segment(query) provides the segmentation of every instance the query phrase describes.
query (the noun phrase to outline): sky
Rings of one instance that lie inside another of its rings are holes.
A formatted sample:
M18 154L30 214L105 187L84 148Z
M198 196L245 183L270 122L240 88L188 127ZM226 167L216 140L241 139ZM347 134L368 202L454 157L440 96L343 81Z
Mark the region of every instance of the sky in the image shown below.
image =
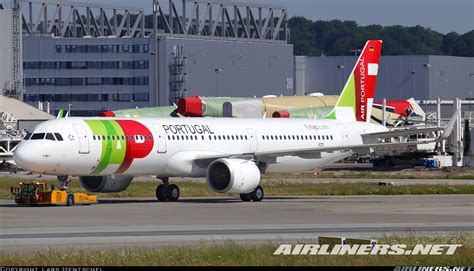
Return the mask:
M288 7L289 16L296 16L300 15L313 20L328 20L335 19L356 21L359 25L380 24L385 26L394 25L414 26L419 25L424 26L445 34L452 31L463 34L474 29L474 0L233 0L240 2L263 3L270 4L283 5ZM151 12L152 0L99 0L94 2L103 2L109 4L115 4L144 7L147 12ZM164 7L169 0L161 0ZM80 2L88 2L88 0L83 0Z

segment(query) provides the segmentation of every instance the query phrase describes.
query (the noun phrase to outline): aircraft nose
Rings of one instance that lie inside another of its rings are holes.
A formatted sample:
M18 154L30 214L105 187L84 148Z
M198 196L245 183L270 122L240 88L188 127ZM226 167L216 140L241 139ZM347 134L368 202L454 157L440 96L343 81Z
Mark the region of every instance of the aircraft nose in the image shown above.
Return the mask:
M31 155L27 154L29 153L27 148L26 148L24 143L20 143L13 153L13 158L16 164L21 168L29 171L33 163Z

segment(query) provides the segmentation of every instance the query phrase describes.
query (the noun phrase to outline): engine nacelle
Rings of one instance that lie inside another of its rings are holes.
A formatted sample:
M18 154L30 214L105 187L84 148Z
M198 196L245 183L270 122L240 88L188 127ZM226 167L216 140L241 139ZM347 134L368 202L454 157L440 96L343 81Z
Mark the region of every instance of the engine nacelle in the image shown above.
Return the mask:
M254 191L260 183L261 177L260 171L256 164L252 161L240 159L219 159L210 164L207 170L206 178L209 187L216 192L221 193L233 193L246 194Z
M126 176L88 176L86 177L79 177L81 186L90 192L99 192L103 193L118 192L124 191L130 184L134 177Z

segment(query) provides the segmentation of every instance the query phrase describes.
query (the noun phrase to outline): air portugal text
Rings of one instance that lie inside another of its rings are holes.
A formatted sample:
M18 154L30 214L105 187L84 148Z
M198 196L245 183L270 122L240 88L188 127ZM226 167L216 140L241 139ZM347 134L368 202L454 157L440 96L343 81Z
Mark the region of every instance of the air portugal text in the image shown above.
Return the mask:
M206 134L210 135L214 135L214 133L210 128L208 125L163 125L163 128L166 133L166 134L181 135L190 135L188 134L197 135L202 135Z

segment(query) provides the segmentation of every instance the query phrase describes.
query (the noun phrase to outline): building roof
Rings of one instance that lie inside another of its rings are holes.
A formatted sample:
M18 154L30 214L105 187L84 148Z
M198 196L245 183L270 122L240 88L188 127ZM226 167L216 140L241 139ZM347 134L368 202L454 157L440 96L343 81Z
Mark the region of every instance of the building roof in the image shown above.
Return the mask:
M20 120L47 120L54 119L54 116L42 111L35 108L29 105L18 100L6 97L7 96L0 95L0 112L6 112L11 114L15 119Z

